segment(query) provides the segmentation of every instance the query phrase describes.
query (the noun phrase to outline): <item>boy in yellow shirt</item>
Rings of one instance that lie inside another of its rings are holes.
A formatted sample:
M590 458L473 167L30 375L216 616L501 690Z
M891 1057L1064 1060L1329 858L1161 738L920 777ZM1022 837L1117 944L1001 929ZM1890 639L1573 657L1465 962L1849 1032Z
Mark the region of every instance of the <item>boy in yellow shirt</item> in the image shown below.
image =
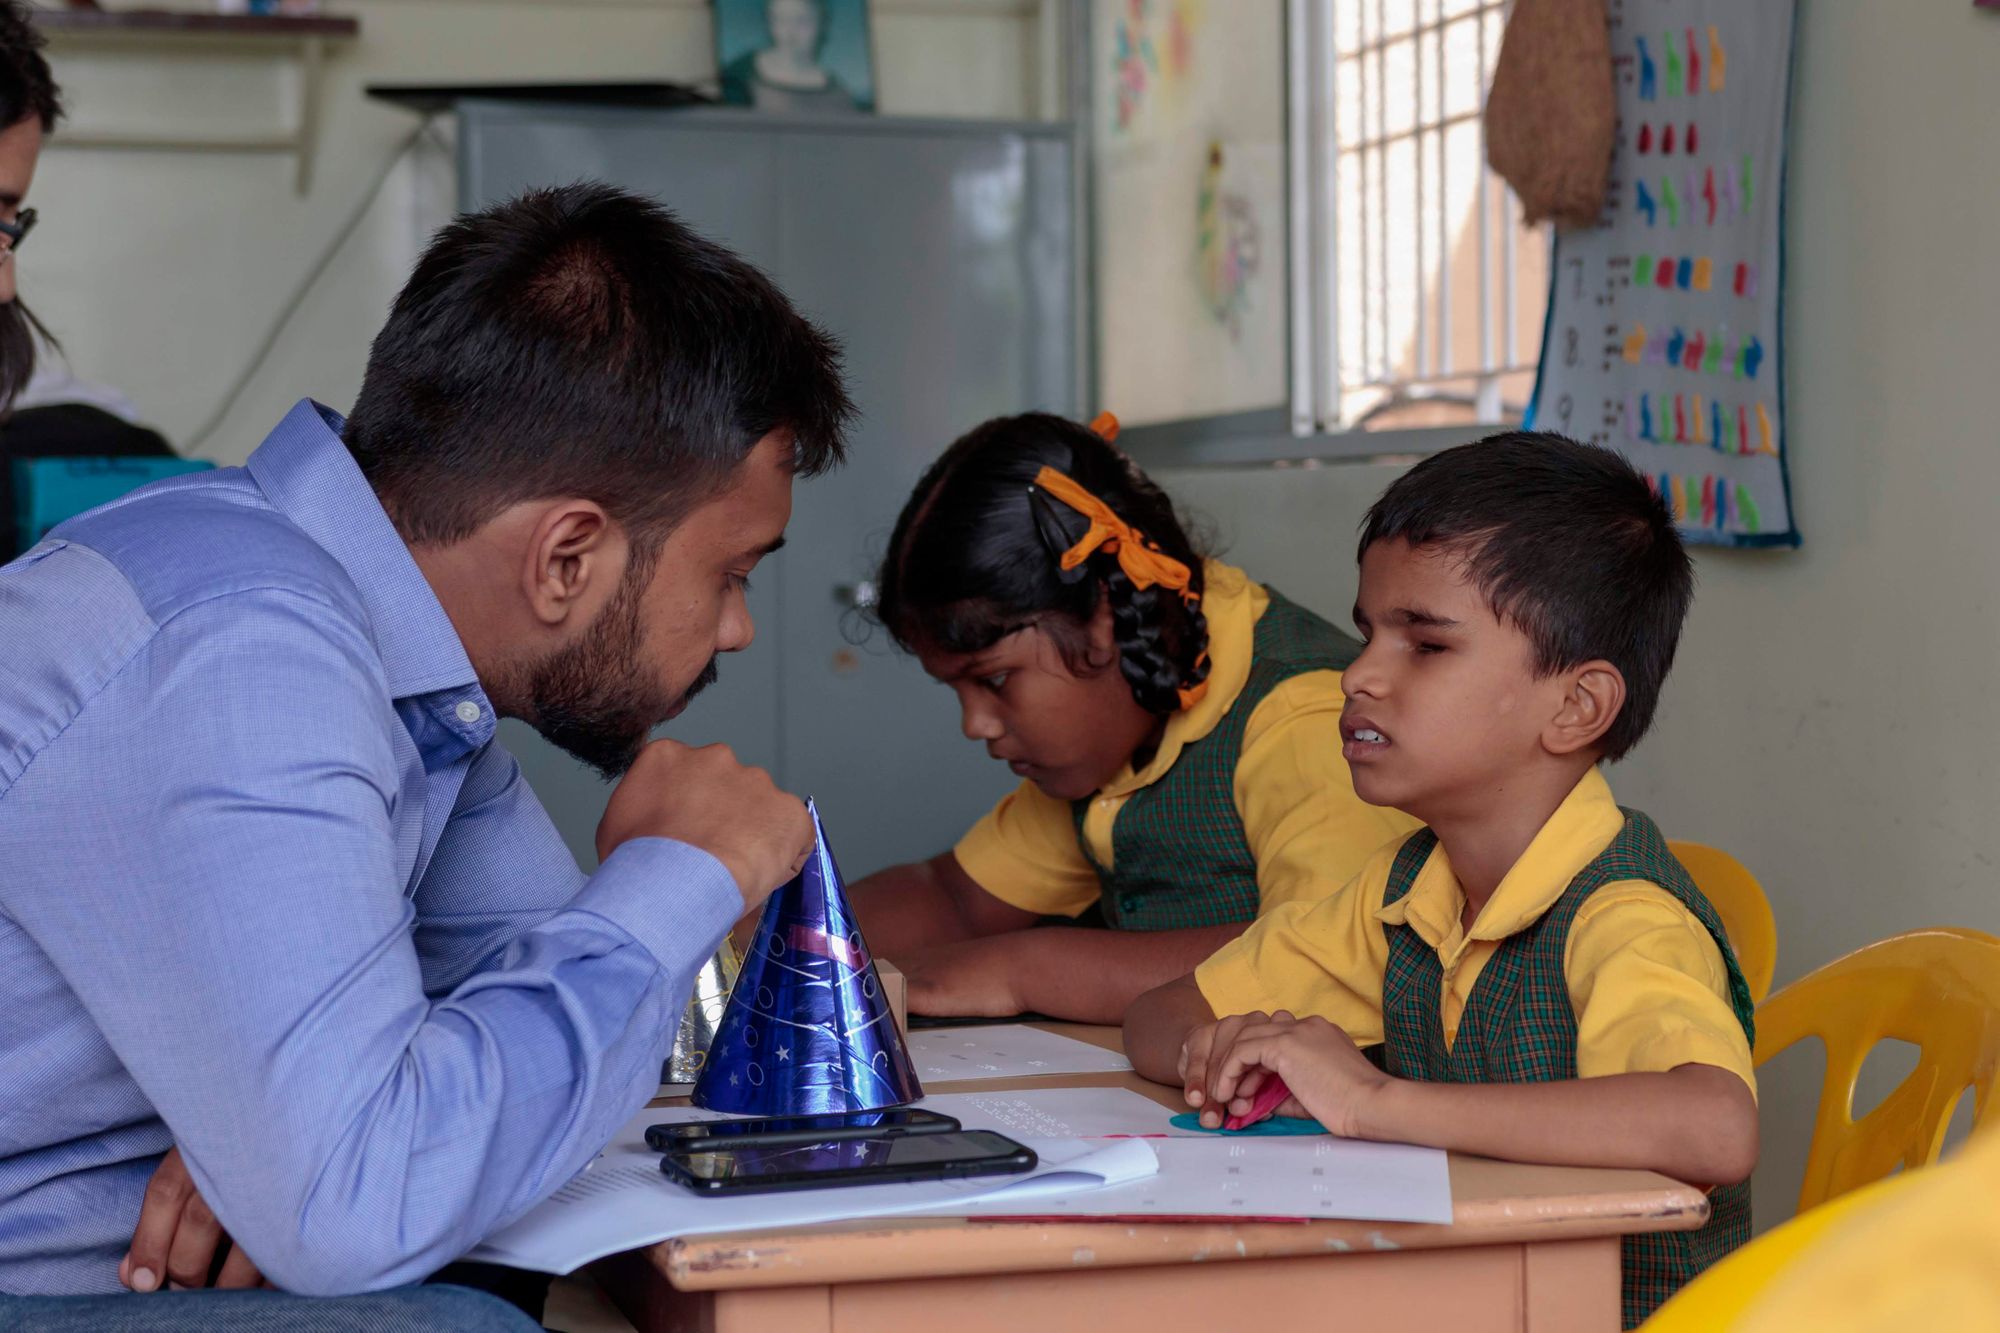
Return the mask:
M1403 810L1428 826L1382 849L1350 884L1327 898L1278 907L1186 977L1140 997L1126 1016L1126 1049L1142 1074L1181 1085L1207 1125L1249 1110L1252 1096L1274 1074L1291 1089L1280 1113L1313 1116L1341 1136L1412 1142L1519 1161L1651 1169L1716 1188L1707 1227L1627 1240L1623 1259L1627 1327L1749 1234L1748 1177L1758 1154L1749 996L1718 919L1645 815L1620 811L1596 765L1627 754L1649 726L1691 596L1692 568L1664 505L1618 455L1542 433L1512 433L1442 453L1416 466L1377 501L1363 529L1355 622L1367 645L1344 674L1343 749L1362 799Z

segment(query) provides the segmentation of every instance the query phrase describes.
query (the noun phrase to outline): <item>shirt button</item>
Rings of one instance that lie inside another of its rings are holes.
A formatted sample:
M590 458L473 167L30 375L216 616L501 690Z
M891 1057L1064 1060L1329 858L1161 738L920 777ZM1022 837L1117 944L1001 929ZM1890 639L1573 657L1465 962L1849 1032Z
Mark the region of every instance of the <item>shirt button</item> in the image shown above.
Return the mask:
M482 710L477 703L467 700L457 704L455 709L456 715L460 721L469 724L478 722L482 715Z

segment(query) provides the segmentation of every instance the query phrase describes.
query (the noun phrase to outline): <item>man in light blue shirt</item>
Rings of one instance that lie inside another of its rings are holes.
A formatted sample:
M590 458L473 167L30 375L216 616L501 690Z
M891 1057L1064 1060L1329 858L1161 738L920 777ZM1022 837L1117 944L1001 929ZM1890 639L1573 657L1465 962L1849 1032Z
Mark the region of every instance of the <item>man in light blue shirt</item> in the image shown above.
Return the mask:
M753 635L742 592L751 567L782 541L794 478L838 462L849 412L835 349L761 274L651 205L603 186L536 192L441 231L393 307L350 418L301 401L243 466L167 482L70 521L0 575L0 1294L115 1293L148 1181L171 1147L253 1271L292 1293L353 1293L420 1281L574 1176L651 1094L694 974L735 920L791 875L812 845L804 807L726 752L645 739ZM602 868L584 877L494 734L497 717L516 715L620 782L598 834ZM125 1263L125 1284L150 1291L168 1276Z

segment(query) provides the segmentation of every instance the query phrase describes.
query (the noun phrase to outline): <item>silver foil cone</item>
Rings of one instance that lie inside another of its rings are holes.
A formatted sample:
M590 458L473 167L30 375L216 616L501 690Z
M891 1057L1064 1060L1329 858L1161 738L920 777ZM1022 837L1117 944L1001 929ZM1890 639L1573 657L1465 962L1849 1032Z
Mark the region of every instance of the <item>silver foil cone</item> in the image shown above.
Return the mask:
M696 1080L705 1064L740 969L740 961L732 942L725 937L719 950L699 972L688 1004L680 1021L671 1052L663 1070L663 1083L691 1083Z

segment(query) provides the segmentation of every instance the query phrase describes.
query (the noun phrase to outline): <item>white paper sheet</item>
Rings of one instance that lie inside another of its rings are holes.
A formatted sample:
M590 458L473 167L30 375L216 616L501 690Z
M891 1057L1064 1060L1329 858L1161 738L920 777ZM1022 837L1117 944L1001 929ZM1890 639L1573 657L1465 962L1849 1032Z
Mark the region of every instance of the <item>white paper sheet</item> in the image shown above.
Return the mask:
M1171 1110L1127 1088L1026 1089L1018 1092L940 1093L926 1097L917 1105L957 1118L967 1129L993 1129L1010 1136L1046 1138L1203 1137L1199 1132L1170 1127Z
M1317 1218L1449 1224L1453 1216L1446 1153L1434 1149L1346 1140L1330 1136L1241 1138L1202 1136L1148 1140L1160 1162L1158 1174L1106 1189L1035 1199L1030 1208L1008 1199L973 1200L947 1206L950 1214L967 1216L1164 1217Z
M908 1045L920 1079L926 1083L1050 1075L1092 1074L1128 1071L1133 1067L1123 1054L1022 1024L924 1030L910 1034Z
M670 1182L659 1172L659 1155L644 1147L644 1129L652 1123L719 1118L692 1108L651 1108L638 1114L587 1169L521 1218L490 1236L466 1258L546 1272L567 1273L598 1258L677 1237L939 1210L951 1213L977 1198L1008 1196L1016 1212L1037 1212L1053 1198L1071 1198L1110 1183L1137 1180L1157 1169L1151 1142L1142 1140L1027 1140L1042 1160L1034 1172L1023 1175L725 1197L701 1197Z

